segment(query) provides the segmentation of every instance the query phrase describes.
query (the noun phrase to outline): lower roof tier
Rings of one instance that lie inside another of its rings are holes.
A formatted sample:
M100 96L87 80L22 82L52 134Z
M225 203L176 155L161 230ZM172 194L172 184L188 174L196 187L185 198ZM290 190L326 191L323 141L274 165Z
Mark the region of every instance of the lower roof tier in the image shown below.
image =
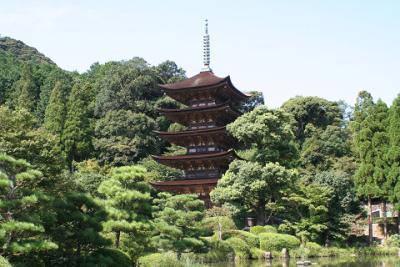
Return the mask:
M210 106L198 107L194 107L182 109L158 109L159 112L171 121L180 123L181 124L187 126L195 124L204 123L214 122L219 123L225 125L233 121L242 114L233 108L227 103L219 104Z
M213 153L191 154L172 156L158 156L152 155L153 159L162 164L171 167L184 170L204 168L209 169L226 169L233 160L239 158L236 154L233 149L229 149L231 150Z
M217 177L212 179L202 179L182 180L151 182L152 186L159 190L180 193L188 193L205 194L209 194L216 185L218 181Z
M155 131L160 137L171 143L181 146L185 147L192 146L196 146L200 144L207 145L214 144L225 148L229 148L234 147L235 143L232 137L227 134L225 126L220 127L216 127L197 130L193 130L178 132L169 132Z

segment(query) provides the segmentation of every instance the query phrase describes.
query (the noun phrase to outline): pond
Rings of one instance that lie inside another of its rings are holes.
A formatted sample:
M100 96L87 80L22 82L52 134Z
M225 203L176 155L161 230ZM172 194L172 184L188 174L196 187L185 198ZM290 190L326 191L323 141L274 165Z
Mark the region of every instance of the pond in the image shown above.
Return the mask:
M321 258L309 259L311 262L311 267L315 266L332 267L400 267L400 257L368 257L356 258L358 257L350 258L342 258L338 257L336 258ZM213 264L209 266L216 267L304 267L301 265L296 265L297 260L293 259L288 261L277 259L269 261L246 261L238 263L228 262L230 263L223 263Z

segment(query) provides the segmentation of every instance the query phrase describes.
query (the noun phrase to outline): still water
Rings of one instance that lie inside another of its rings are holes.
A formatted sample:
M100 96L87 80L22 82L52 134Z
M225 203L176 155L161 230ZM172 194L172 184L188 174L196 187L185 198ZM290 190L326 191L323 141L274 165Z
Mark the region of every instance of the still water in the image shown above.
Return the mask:
M339 258L332 258L310 259L311 263L310 267L318 266L329 267L400 267L400 257L368 257L356 258L358 257L350 258ZM210 266L215 267L304 267L301 265L297 265L295 260L284 261L278 259L270 261L249 261L237 263L222 263L210 265Z

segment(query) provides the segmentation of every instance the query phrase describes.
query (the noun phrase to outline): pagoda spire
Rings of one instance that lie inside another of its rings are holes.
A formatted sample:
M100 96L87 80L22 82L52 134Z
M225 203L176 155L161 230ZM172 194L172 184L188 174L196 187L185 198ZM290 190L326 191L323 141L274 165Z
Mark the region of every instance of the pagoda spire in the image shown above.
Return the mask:
M203 66L202 70L203 72L208 71L212 71L210 67L210 37L208 33L208 19L206 19L205 22L205 34L203 37Z

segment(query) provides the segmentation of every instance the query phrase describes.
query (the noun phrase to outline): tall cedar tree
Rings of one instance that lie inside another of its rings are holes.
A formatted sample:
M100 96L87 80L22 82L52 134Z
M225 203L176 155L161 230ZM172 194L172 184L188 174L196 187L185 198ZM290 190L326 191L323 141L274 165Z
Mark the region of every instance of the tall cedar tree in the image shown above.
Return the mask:
M389 123L388 130L389 142L388 159L390 167L388 174L388 181L387 188L392 189L390 196L390 200L400 208L400 93L395 100L390 108L389 113Z
M115 248L121 248L131 255L132 259L136 259L144 250L148 242L147 238L150 234L150 226L149 221L151 218L152 207L149 184L145 182L146 173L146 169L140 166L125 166L121 167L113 168L111 172L111 177L100 184L98 191L104 199L104 205L108 214L108 219L104 224L104 231L115 233Z
M49 103L46 108L44 122L44 127L49 131L54 134L55 134L59 137L61 137L64 125L66 114L66 100L67 96L65 92L65 89L61 81L57 81L51 93Z
M0 154L0 198L1 202L0 211L0 254L5 256L13 262L39 264L37 256L41 253L56 249L57 245L48 239L44 233L45 230L42 224L42 220L43 210L40 209L40 203L44 196L38 185L42 177L42 173L32 168L32 166L24 160L18 160L5 154Z
M72 171L72 161L79 161L88 158L92 150L92 143L91 138L93 130L90 123L90 106L91 86L87 83L83 84L78 81L73 87L68 99L67 108L67 112L62 139L63 144L70 170Z
M22 70L22 74L20 80L16 83L15 94L16 100L15 107L21 109L25 109L31 112L34 111L36 103L37 98L38 88L33 77L32 72L31 66L29 64L25 64Z

